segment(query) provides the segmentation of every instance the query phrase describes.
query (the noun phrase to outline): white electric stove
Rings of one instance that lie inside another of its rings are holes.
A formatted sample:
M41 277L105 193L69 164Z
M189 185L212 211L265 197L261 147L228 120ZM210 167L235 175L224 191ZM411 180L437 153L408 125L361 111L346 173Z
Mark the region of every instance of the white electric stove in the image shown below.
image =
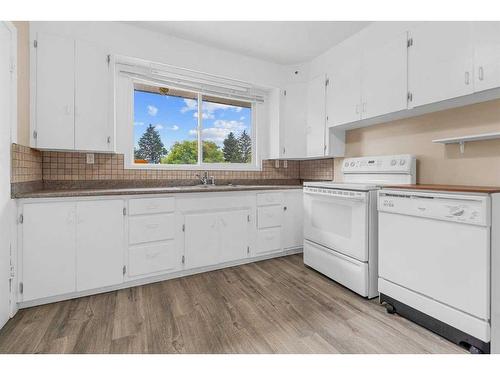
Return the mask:
M328 181L324 182L304 182L304 263L364 297L373 298L378 295L377 284L378 275L377 228L377 190L382 186L390 184L414 184L416 175L416 158L411 155L386 156L351 158L345 159L342 166L343 182Z

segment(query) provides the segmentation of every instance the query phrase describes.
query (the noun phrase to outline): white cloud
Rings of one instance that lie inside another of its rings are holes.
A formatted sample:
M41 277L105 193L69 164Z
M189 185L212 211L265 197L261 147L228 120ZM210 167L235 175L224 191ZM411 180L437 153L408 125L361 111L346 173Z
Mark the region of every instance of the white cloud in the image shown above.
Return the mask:
M154 127L156 130L160 130L164 128L165 127L161 124L155 124Z
M177 125L171 125L173 126L166 128L169 130L175 131L179 130L179 126Z
M197 109L197 101L193 99L187 99L185 98L184 100L185 106L180 109L181 113L184 113L190 111L196 111Z
M156 116L156 115L158 112L158 108L152 105L148 105L147 107L148 113L150 116Z
M203 140L215 142L220 146L222 146L224 140L230 132L234 132L237 137L246 128L243 122L234 120L229 121L223 120L215 120L212 127L204 128L201 130ZM188 133L193 136L197 134L196 128L192 130Z
M134 126L144 126L144 122L134 122Z
M245 116L241 116L240 118L240 122L241 121L245 120Z
M206 120L209 119L214 119L215 117L213 113L203 112L202 115L202 119ZM193 113L193 117L196 118L198 117L198 112L194 112L196 113Z
M232 107L235 112L241 112L242 111L242 107Z
M235 112L240 112L243 108L234 106L219 103L207 102L202 102L202 119L214 119L215 117L214 113L220 110L224 111L229 109ZM181 113L185 113L190 111L194 111L193 117L198 117L198 104L196 100L192 99L184 99L185 106L180 109Z

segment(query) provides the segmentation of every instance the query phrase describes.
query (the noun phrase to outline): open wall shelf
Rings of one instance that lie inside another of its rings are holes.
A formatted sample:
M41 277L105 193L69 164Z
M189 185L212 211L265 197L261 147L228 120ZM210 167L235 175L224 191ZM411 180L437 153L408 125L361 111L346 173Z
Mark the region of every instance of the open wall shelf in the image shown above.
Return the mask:
M467 142L475 141L488 140L500 138L500 132L494 132L492 133L487 133L472 135L456 137L444 138L440 139L436 139L432 141L433 143L448 144L460 144L460 152L463 153L464 151L466 141Z

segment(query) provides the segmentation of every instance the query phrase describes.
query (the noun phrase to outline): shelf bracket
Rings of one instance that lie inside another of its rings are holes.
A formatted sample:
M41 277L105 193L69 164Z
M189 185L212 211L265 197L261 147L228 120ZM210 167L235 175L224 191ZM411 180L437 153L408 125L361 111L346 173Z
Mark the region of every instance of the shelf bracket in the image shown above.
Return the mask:
M465 148L465 143L466 142L462 141L458 143L460 144L459 145L460 153L463 154L464 154Z

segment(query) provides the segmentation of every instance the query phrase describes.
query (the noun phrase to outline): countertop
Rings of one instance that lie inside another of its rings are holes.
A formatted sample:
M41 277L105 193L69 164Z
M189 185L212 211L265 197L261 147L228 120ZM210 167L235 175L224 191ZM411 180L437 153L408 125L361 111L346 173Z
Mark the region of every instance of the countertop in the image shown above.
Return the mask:
M428 184L415 184L411 185L392 185L384 186L384 188L391 189L421 190L434 191L458 192L471 193L483 193L487 194L496 193L500 192L500 187L486 186L474 186L452 185Z
M147 188L121 188L99 189L43 189L30 192L18 193L12 197L16 199L37 198L77 197L101 196L122 195L157 194L188 193L215 192L249 191L262 190L277 190L302 189L302 185L217 185L213 186L209 185L195 185L193 186L159 187Z

